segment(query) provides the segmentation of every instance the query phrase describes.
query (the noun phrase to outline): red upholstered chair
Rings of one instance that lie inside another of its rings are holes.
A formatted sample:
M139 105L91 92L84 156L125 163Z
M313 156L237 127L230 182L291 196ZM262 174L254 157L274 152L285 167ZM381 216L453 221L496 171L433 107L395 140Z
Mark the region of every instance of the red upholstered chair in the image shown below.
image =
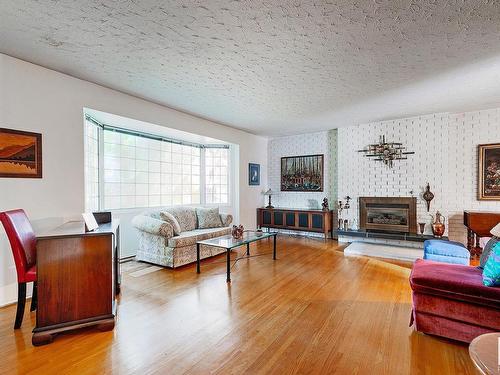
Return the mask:
M500 331L500 288L484 286L482 280L482 271L478 268L464 265L438 262L427 260L417 259L413 266L410 277L410 283L412 290L413 308L410 326L414 322L416 330L425 333L449 338L468 343L482 334Z
M36 310L37 298L37 285L36 262L36 238L34 232L25 212L22 209L0 212L0 220L4 227L11 246L16 267L18 283L18 299L17 310L14 328L17 329L21 327L24 313L26 298L26 283L33 282L33 293L31 307L31 311Z

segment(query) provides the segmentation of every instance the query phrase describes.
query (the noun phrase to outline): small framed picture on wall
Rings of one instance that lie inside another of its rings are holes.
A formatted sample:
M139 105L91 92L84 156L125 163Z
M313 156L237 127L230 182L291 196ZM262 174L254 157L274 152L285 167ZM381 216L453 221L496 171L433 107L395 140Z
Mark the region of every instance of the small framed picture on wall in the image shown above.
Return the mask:
M0 177L15 178L42 178L42 134L29 132L10 129L0 128Z
M260 164L250 163L249 164L249 185L252 186L259 186L260 184Z
M500 143L495 144L484 144L478 146L479 173L478 174L478 200L500 200Z

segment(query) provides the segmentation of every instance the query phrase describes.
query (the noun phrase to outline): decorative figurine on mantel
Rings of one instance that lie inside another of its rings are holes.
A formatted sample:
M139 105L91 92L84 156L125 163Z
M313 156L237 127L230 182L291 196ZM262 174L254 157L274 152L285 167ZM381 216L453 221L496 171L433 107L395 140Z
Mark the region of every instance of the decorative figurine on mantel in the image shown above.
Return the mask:
M434 195L430 190L430 186L428 182L424 193L423 194L423 198L426 202L427 208L427 212L429 212L430 208L430 204L434 197Z
M338 210L337 208L338 214L338 229L342 229L342 224L343 222L342 217L343 207L343 203L340 199L338 202Z
M352 198L350 196L346 196L346 202L344 206L344 209L348 210L350 208L350 204L349 203Z
M350 203L348 202L352 199L351 198L350 196L346 196L346 201L344 204L342 200L338 200L338 229L342 230L343 229L347 227L349 225L345 222L348 220L343 220L342 216L342 212L345 211L348 217L348 211L350 207Z
M327 198L326 197L323 199L322 206L322 210L325 211L329 211L329 203Z

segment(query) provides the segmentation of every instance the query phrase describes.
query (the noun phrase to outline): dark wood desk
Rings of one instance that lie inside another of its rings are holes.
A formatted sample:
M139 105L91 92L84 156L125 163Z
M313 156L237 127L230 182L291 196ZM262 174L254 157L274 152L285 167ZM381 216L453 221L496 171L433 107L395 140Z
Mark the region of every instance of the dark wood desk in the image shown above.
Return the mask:
M94 232L85 232L84 222L69 222L37 237L37 269L38 303L36 317L36 326L33 332L32 341L33 345L43 345L52 342L55 334L69 330L95 325L99 330L112 330L115 324L116 308L115 299L120 290L119 243L119 223L117 219L109 223L101 224Z
M500 212L484 212L464 211L464 224L467 228L467 247L471 254L471 256L482 254L482 249L480 245L480 237L491 237L490 230L500 222Z

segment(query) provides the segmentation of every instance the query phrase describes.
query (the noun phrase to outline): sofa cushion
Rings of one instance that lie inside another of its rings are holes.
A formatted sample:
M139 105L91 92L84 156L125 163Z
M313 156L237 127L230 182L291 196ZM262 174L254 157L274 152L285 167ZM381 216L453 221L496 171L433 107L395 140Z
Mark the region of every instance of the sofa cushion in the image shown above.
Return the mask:
M168 246L173 248L187 246L196 244L197 241L205 240L211 238L213 238L230 234L231 229L227 227L219 227L221 228L199 229L188 231L184 231L178 236L173 237L168 240Z
M500 242L494 245L484 267L482 275L483 283L486 286L491 287L500 286Z
M500 307L500 288L496 287L492 288L484 286L482 282L482 273L479 268L463 265L443 263L419 259L414 263L410 278L410 283L411 287L414 292L424 293L441 296L448 299L453 299L490 306Z
M196 225L197 221L196 212L195 208L191 207L174 207L163 210L163 212L167 212L173 215L179 224L180 226L181 232L190 231L196 229Z
M221 213L220 216L220 218L222 222L222 226L226 227L230 225L231 224L233 220L233 216L231 214L227 214Z
M161 213L160 211L160 216L163 221L170 223L173 229L174 235L180 235L182 231L180 226L178 222L174 216L171 213L162 211Z
M196 213L198 222L197 229L217 228L222 226L222 222L220 216L218 206L213 208L196 208Z
M173 229L171 224L162 220L156 219L150 216L142 215L136 215L132 220L133 226L141 231L164 237L168 238L173 237L174 234Z

